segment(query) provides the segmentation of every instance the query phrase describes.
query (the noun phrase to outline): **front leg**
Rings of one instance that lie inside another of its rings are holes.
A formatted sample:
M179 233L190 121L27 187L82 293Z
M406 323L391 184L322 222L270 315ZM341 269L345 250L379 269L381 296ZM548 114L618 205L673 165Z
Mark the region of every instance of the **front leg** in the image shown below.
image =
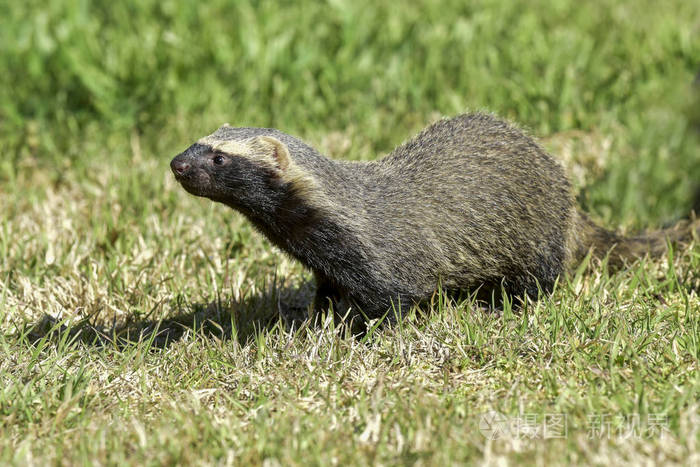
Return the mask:
M359 306L339 287L332 281L316 273L317 289L313 303L312 316L315 319L323 313L332 309L336 325L345 322L357 322L363 321Z
M337 287L330 280L319 274L315 274L317 287L313 302L312 317L315 318L325 311L327 311L332 308L337 317L338 309L337 309L341 296L341 294Z

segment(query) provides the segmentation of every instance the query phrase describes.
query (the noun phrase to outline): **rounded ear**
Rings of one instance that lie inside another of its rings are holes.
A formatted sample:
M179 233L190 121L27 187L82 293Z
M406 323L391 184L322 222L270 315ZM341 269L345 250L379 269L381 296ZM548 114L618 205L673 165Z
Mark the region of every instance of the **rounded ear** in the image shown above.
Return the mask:
M286 145L276 138L269 136L260 136L259 139L265 146L269 147L269 156L273 159L276 166L283 171L287 169L291 163L291 159L288 148Z

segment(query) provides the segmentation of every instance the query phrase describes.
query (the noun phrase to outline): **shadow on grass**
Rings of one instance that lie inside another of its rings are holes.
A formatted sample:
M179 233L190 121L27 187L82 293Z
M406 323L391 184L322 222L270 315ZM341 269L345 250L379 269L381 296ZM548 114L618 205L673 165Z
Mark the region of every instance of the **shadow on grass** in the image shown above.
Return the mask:
M114 347L121 349L138 343L149 342L152 348L166 348L189 334L224 340L235 338L243 346L262 331L280 325L297 328L303 324L312 295L313 283L307 282L298 287L272 286L257 294L247 296L240 300L233 299L212 301L208 303L185 303L180 296L171 303L171 309L176 310L173 316L166 316L160 319L153 319L148 316L130 315L124 323L100 324L96 318L89 316L70 324L48 315L34 323L28 324L22 333L30 343L35 344L44 338L57 343L62 341L79 342L98 347ZM160 303L150 314L162 308Z
M206 303L186 303L181 296L169 302L169 307L160 302L148 315L131 314L123 323L106 323L95 316L87 316L80 320L69 323L47 315L34 323L28 324L18 333L32 345L46 339L51 343L76 342L97 347L110 347L120 349L146 342L152 348L163 349L191 334L205 338L223 340L236 339L241 346L246 345L261 332L279 326L298 329L309 324L306 315L315 287L313 282L307 281L298 286L290 286L273 284L254 294L247 294L241 299L230 298L225 300L220 299ZM452 303L472 302L468 308L500 315L503 311L503 290L499 292L484 286L471 293L446 294L446 298ZM678 284L688 293L700 293L700 277L693 268L675 271ZM523 303L517 297L510 297L507 306L518 313ZM426 317L436 303L425 303L416 310ZM367 332L367 328L354 328L350 325L351 334L361 337ZM172 310L160 319L152 319L151 315L165 309ZM394 323L391 318L383 323ZM664 281L669 278L657 278Z

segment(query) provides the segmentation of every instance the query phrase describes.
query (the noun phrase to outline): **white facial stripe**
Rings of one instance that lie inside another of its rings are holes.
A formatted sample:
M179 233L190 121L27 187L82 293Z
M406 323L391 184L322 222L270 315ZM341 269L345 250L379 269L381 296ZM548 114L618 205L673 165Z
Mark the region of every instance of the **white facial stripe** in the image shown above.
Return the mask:
M250 148L245 144L239 141L231 140L221 140L209 135L209 136L202 138L197 143L210 146L213 150L232 155L246 155L250 152Z

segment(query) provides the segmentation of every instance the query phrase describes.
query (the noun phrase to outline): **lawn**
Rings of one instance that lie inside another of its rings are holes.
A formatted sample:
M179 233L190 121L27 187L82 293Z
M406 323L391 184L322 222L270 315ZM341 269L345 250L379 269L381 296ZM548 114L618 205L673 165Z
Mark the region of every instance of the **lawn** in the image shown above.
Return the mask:
M406 310L406 317L394 326L376 326L363 338L351 337L330 319L291 330L284 318L308 304L314 286L310 273L271 246L240 214L187 194L175 181L167 165L173 156L222 124L275 127L302 138L332 158L360 160L376 159L434 120L472 110L487 110L521 125L568 168L584 209L600 224L626 232L672 224L700 207L700 6L686 0L650 1L499 0L470 2L422 0L395 5L369 1L171 1L167 0L0 2L0 464L204 464L564 464L696 464L700 462L700 243L611 272L602 261L587 262L560 281L554 293L524 307L481 308L467 298L452 301L437 294L429 310Z

